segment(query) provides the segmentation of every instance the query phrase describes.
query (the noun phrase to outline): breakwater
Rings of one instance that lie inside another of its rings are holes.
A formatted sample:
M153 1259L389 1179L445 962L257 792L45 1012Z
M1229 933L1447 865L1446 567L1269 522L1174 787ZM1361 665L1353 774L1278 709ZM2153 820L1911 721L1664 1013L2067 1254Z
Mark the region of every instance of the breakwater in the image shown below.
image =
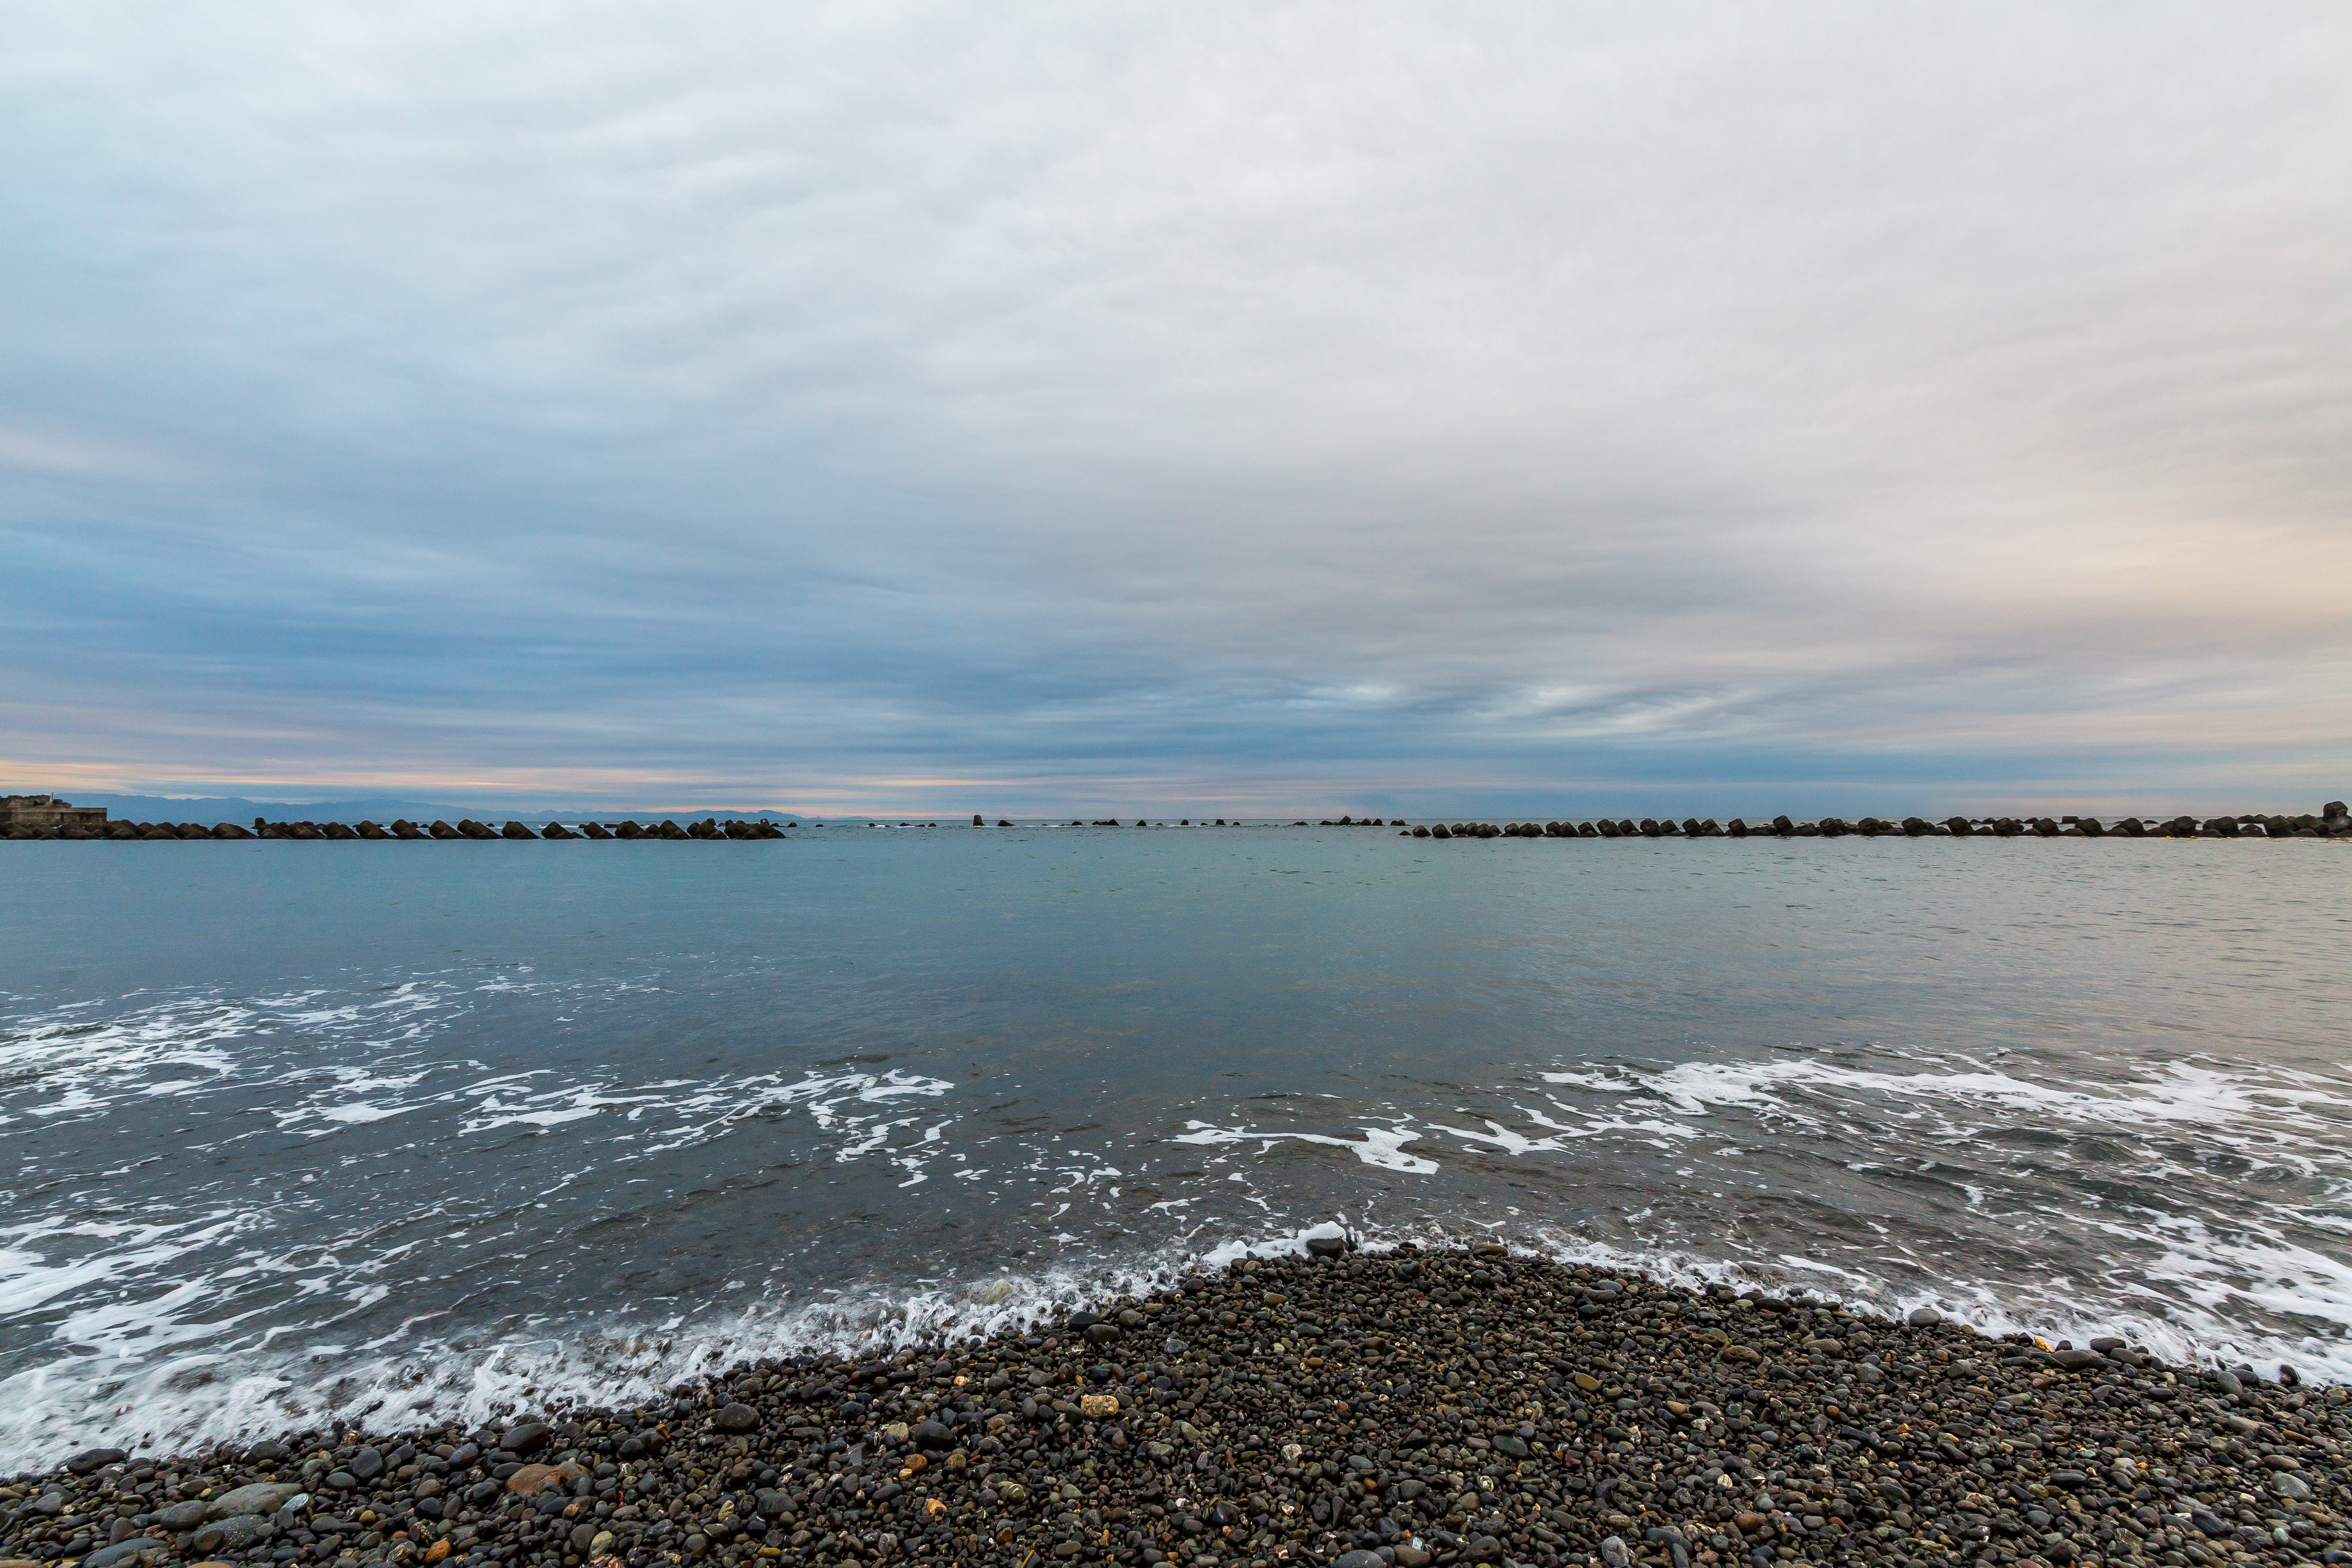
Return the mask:
M440 819L425 826L403 819L386 826L365 820L356 824L257 821L253 826L117 822L87 826L14 826L0 830L0 836L16 839L68 839L120 841L215 839L286 839L313 841L617 840L756 840L786 837L783 826L763 820L759 822L703 820L682 826L670 819L646 826L629 819L612 826L587 820L572 826L551 821L536 828L515 819L497 827L468 818L453 825Z
M1868 816L1851 821L1833 816L1801 822L1784 815L1756 825L1737 816L1721 825L1713 818L1517 822L1500 825L1475 822L1418 826L1404 829L1400 836L1438 839L1507 837L1604 839L1619 838L1817 837L1905 836L1914 837L2061 837L2352 838L2352 820L2343 801L2326 803L2320 813L2292 816L2251 815L2200 819L2186 815L2159 822L2127 816L2110 824L2094 816L1969 818L1957 816L1937 822L1912 816L1897 821Z
M1881 817L1796 819L1783 814L1767 821L1654 818L1414 824L1402 818L1324 818L1318 826L1393 828L1399 836L1421 839L1556 838L1935 837L2110 837L2352 839L2352 817L2343 801L2333 801L2313 815L2244 814L2201 818L2183 814L2163 821L2126 816L2108 821L2094 816L1900 818ZM128 841L256 838L316 841L667 840L697 841L782 839L800 823L705 819L682 825L667 818L654 824L547 821L536 827L516 819L497 827L477 820L374 823L257 820L250 827L232 823L22 822L0 824L0 838ZM1246 824L1220 818L1212 823L1182 819L1179 828L1279 826L1276 823ZM1121 826L1114 818L1067 824L1069 828ZM939 827L938 822L899 822L898 826ZM1171 826L1139 818L1137 827ZM1060 831L1055 823L1019 825ZM1009 819L998 819L996 828L1015 827ZM1301 818L1286 826L1309 826Z

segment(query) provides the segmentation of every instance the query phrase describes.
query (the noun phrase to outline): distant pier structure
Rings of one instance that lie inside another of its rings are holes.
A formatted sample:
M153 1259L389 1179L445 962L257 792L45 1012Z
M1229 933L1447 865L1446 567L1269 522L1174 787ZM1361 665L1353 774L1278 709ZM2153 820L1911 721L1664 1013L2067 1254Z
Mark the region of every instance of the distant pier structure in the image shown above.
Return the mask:
M102 829L107 824L107 809L100 807L77 807L63 800L47 795L0 795L0 829L17 827Z

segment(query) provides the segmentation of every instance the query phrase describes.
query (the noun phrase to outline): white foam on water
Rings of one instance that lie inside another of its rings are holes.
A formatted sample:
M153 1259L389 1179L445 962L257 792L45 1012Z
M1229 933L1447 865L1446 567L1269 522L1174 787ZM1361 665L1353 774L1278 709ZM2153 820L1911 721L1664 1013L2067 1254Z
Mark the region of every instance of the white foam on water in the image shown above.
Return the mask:
M1172 1142L1207 1146L1259 1142L1263 1151L1280 1142L1290 1141L1346 1150L1365 1164L1409 1173L1432 1173L1439 1168L1435 1161L1403 1152L1402 1144L1418 1140L1420 1133L1401 1128L1363 1128L1360 1139L1286 1130L1266 1131L1223 1127L1196 1121L1187 1122L1188 1132L1173 1137Z
M48 1363L0 1382L0 1470L40 1468L78 1447L103 1444L169 1453L329 1424L384 1431L454 1418L475 1424L522 1410L589 1404L619 1407L667 1398L669 1388L749 1360L808 1353L880 1355L910 1344L948 1343L1029 1329L1067 1310L1169 1287L1191 1269L1217 1268L1247 1257L1304 1256L1309 1237L1360 1235L1347 1224L1328 1222L1250 1235L1197 1236L1121 1258L1097 1257L1034 1270L904 1287L877 1284L801 1298L780 1296L745 1309L660 1322L618 1320L579 1323L551 1317L516 1325L486 1344L403 1335L394 1342L357 1348L322 1341L233 1355L202 1349L142 1361Z
M2284 1068L2268 1069L2258 1082L2243 1072L2197 1060L2165 1063L2157 1075L2096 1088L2043 1083L1973 1064L1962 1070L1893 1072L1850 1068L1822 1056L1810 1055L1789 1059L1688 1062L1656 1069L1631 1068L1541 1073L1545 1082L1603 1092L1654 1097L1681 1115L1700 1116L1735 1108L1818 1121L1826 1107L1879 1100L1892 1106L1912 1105L1937 1111L1956 1133L1976 1124L1955 1119L1964 1110L2010 1112L2064 1126L2103 1126L2138 1131L2159 1126L2179 1126L2226 1140L2276 1144L2282 1132L2332 1136L2341 1127L2317 1111L2352 1111L2352 1086ZM2316 1170L2304 1152L2289 1151L2283 1156L2305 1168Z
M1559 1263L1640 1273L1680 1287L1792 1288L1896 1318L1925 1303L1990 1334L2024 1329L2057 1338L2118 1332L2171 1360L2273 1364L2286 1359L2315 1382L2352 1379L2352 1359L2319 1349L2194 1331L2173 1316L2101 1313L2095 1321L2070 1315L2063 1301L2021 1300L2016 1293L1946 1281L1926 1290L1802 1257L1731 1260L1683 1249L1617 1247L1537 1226L1418 1224L1381 1227L1331 1220L1249 1232L1204 1225L1175 1244L1032 1270L898 1287L880 1283L809 1297L780 1296L740 1310L658 1322L525 1321L484 1344L408 1335L355 1350L321 1342L235 1356L201 1349L99 1369L58 1363L0 1382L0 1469L41 1467L76 1447L101 1443L166 1452L329 1425L385 1431L454 1419L475 1425L524 1410L642 1405L667 1397L668 1389L747 1361L815 1352L859 1356L1027 1330L1064 1310L1168 1287L1191 1269L1220 1269L1248 1258L1305 1257L1311 1237L1344 1237L1376 1258L1406 1242L1438 1247L1496 1238Z
M1546 1250L1563 1259L1637 1268L1692 1284L1720 1278L1832 1279L1853 1299L1895 1313L1926 1303L1993 1333L2026 1329L2056 1338L2125 1333L2172 1360L2294 1366L2306 1380L2352 1381L2352 1261L2321 1239L2352 1233L2352 1080L2282 1068L2226 1067L2206 1058L2165 1063L2093 1084L2041 1081L2015 1067L1917 1057L1899 1070L1858 1067L1811 1053L1791 1058L1604 1066L1538 1074L1557 1091L1544 1106L1523 1103L1467 1126L1441 1117L1423 1121L1433 1157L1392 1168L1435 1175L1446 1140L1465 1152L1517 1161L1559 1155L1596 1139L1647 1145L1694 1162L1673 1172L1687 1205L1737 1217L1719 1190L1735 1178L1759 1192L1749 1167L1721 1163L1834 1149L1844 1170L1893 1182L1923 1173L1948 1183L2014 1247L2021 1225L2062 1235L2070 1226L2115 1238L2110 1250L2073 1249L2053 1266L1971 1279L1937 1237L1881 1227L1874 1256L1848 1246L1822 1257L1753 1250L1728 1223L1706 1237L1661 1235L1647 1250L1539 1228ZM1282 1139L1330 1143L1329 1137L1195 1121L1179 1141L1264 1156ZM2219 1159L2304 1180L2295 1186L2217 1181L2210 1166ZM2057 1181L2084 1137L2099 1141L2079 1181ZM1959 1164L1940 1169L1935 1152L1947 1148ZM1558 1094L1607 1098L1595 1107Z
M613 1068L498 1072L437 1045L440 1028L478 993L556 994L524 973L473 984L436 978L354 1001L311 991L258 999L163 998L107 1021L65 1008L0 1035L0 1125L104 1118L129 1101L263 1089L259 1125L330 1153L389 1121L474 1149L554 1150L542 1198L580 1175L702 1146L752 1118L793 1118L827 1165L885 1161L913 1188L943 1162L961 1178L924 1195L946 1203L982 1183L1062 1248L1063 1260L964 1279L881 1281L652 1321L541 1315L488 1330L448 1324L435 1311L372 1316L429 1257L429 1239L318 1235L304 1220L302 1187L194 1208L0 1218L0 1319L40 1322L57 1353L0 1380L0 1468L31 1467L97 1441L173 1449L338 1421L381 1428L568 1402L627 1405L737 1360L815 1350L851 1352L988 1333L1240 1258L1302 1254L1310 1236L1350 1233L1338 1221L1300 1226L1253 1179L1303 1153L1388 1191L1421 1191L1615 1142L1674 1154L1680 1197L1722 1191L1735 1162L1806 1150L1876 1182L1922 1177L1941 1151L1969 1213L2049 1200L2028 1178L2073 1145L2008 1150L1996 1138L2017 1131L2092 1136L2127 1151L2130 1170L2158 1187L2175 1173L2242 1199L2215 1212L2090 1203L2063 1217L2114 1239L2109 1255L2061 1257L2026 1278L1973 1279L1928 1235L1820 1253L1742 1237L1735 1201L1706 1236L1674 1232L1639 1205L1609 1242L1495 1205L1486 1225L1360 1221L1353 1232L1370 1247L1504 1237L1561 1260L1642 1271L1682 1285L1800 1283L1893 1314L1927 1303L1990 1332L2026 1328L2054 1338L2118 1331L2172 1359L2292 1365L2315 1381L2352 1380L2352 1263L2328 1238L2352 1236L2351 1079L2188 1060L2137 1070L2106 1063L2105 1083L2050 1081L2022 1063L1917 1058L1864 1067L1821 1052L1757 1060L1583 1066L1497 1089L1477 1106L1328 1107L1321 1128L1202 1119L1158 1142L1213 1151L1214 1186L1120 1199L1125 1183L1152 1183L1150 1143L1037 1134L980 1164L956 1145L952 1083L914 1072L826 1069L640 1079ZM514 1247L539 1241L515 1215L467 1212L403 1214L515 1233ZM2222 1153L2286 1185L2215 1185L2200 1163ZM1172 1242L1102 1244L1141 1211L1182 1230ZM2317 1326L2306 1333L2250 1330L2282 1319ZM1097 1240L1057 1227L1092 1216Z
M2029 1330L2058 1338L2124 1333L2172 1360L2251 1363L2273 1373L2284 1362L2315 1381L2352 1380L2352 1262L2294 1235L2343 1234L2352 1219L2352 1145L2343 1112L2352 1106L2352 1082L2281 1068L2226 1067L2207 1059L2168 1062L2096 1084L2043 1082L2007 1068L1923 1058L1916 1070L1873 1070L1811 1055L1786 1060L1697 1062L1543 1073L1544 1081L1573 1089L1654 1100L1698 1126L1737 1112L1761 1125L1799 1124L1843 1145L1876 1148L1883 1160L1848 1164L1893 1171L1921 1168L1921 1157L1941 1145L1991 1173L2012 1205L2086 1132L2112 1152L2093 1173L2117 1168L2157 1197L2137 1202L2095 1191L2036 1218L2080 1226L2115 1238L2117 1247L2058 1258L2029 1277L1980 1281L1953 1276L1951 1258L1921 1244L1849 1279L1856 1296L1895 1310L1927 1303L1992 1333ZM2297 1189L2269 1183L2213 1190L2210 1163L2223 1157L2308 1181ZM2252 1331L2252 1321L2313 1323L2304 1333ZM1988 1182L1963 1182L1972 1207L1987 1203ZM2015 1152L1998 1140L2024 1132L2043 1139ZM2196 1190L2218 1211L2198 1214ZM1900 1136L1873 1132L1893 1118ZM1740 1142L1753 1150L1759 1138L1743 1129Z
M413 981L366 1000L319 1006L322 990L232 999L206 994L162 997L110 1018L87 1018L82 1004L13 1020L0 1038L0 1126L25 1117L79 1121L101 1118L124 1101L205 1096L258 1079L297 1086L323 1074L340 1087L303 1094L362 1092L374 1087L364 1071L289 1062L285 1048L289 1044L360 1046L375 1054L396 1051L427 1037L461 994L446 983Z
M517 1128L541 1131L611 1116L616 1122L613 1138L641 1143L627 1158L668 1152L714 1139L745 1119L803 1110L819 1129L858 1134L852 1156L882 1147L895 1121L876 1136L877 1114L859 1107L889 1107L907 1099L937 1098L953 1087L944 1080L894 1069L881 1073L778 1072L631 1083L616 1073L566 1079L548 1069L480 1076L478 1062L436 1059L399 1072L332 1064L293 1069L272 1080L302 1091L269 1111L279 1130L318 1138L348 1128L442 1109L462 1108L457 1133L476 1137ZM357 1016L350 1009L308 1016L312 1023ZM512 993L519 986L503 982L474 989Z
M1487 1144L1511 1155L1561 1151L1579 1141L1614 1136L1630 1136L1652 1142L1696 1137L1701 1130L1671 1120L1607 1116L1591 1118L1576 1123L1564 1122L1533 1108L1518 1107L1520 1113L1534 1125L1547 1130L1546 1135L1531 1137L1507 1128L1488 1118L1483 1131L1432 1121L1432 1130L1475 1143Z
M549 1319L520 1324L486 1345L418 1338L359 1351L319 1342L258 1354L204 1351L103 1367L56 1363L0 1381L0 1471L49 1465L76 1447L101 1444L170 1452L330 1423L384 1430L455 1417L476 1423L520 1409L581 1404L627 1405L666 1397L669 1387L746 1360L814 1352L862 1355L1024 1330L1066 1309L1165 1287L1202 1256L1181 1247L962 1281L896 1288L877 1284L803 1300L782 1296L740 1310L657 1323L622 1320L582 1323Z
M215 1189L115 1194L97 1181L0 1216L0 1321L17 1331L16 1370L0 1381L0 1468L43 1462L101 1432L152 1427L186 1443L384 1400L387 1410L446 1403L451 1378L488 1390L539 1353L510 1335L483 1346L426 1338L442 1309L414 1315L397 1330L349 1331L416 1268L497 1266L496 1248L532 1246L528 1197L496 1212L430 1185L381 1214L362 1209L350 1230L325 1234L311 1212L340 1164L331 1151ZM509 998L535 983L505 976L483 984L415 982L383 995L327 1005L317 991L228 1001L208 995L142 999L110 1020L75 1007L13 1022L0 1040L0 1100L25 1125L71 1116L102 1120L134 1097L233 1093L228 1116L197 1126L197 1155L253 1139L256 1120L307 1147L358 1129L407 1117L427 1146L554 1137L564 1152L535 1190L544 1199L590 1170L628 1166L719 1139L746 1120L791 1117L832 1163L885 1162L916 1185L950 1150L956 1112L925 1106L950 1093L949 1080L903 1070L803 1070L633 1080L614 1070L496 1073L434 1047L443 1026L483 990ZM667 1368L667 1352L637 1357L645 1367ZM841 1315L826 1308L794 1333Z

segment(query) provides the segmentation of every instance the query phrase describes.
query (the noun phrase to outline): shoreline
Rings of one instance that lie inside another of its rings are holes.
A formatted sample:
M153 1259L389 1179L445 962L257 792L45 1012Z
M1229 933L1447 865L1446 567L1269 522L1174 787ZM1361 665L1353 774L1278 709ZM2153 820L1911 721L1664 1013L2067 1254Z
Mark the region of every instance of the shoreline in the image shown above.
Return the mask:
M860 1361L814 1355L735 1366L651 1406L516 1412L492 1426L300 1434L173 1458L101 1448L1 1489L0 1562L139 1568L187 1563L642 1568L675 1563L1177 1563L1181 1568L1447 1568L1471 1563L1555 1568L1778 1568L1788 1563L2097 1568L2352 1561L2352 1392L2166 1365L2117 1341L2044 1349L2022 1334L1990 1339L1924 1310L1900 1323L1820 1298L1667 1286L1625 1270L1510 1255L1503 1247L1366 1253L1319 1238L1307 1256L1239 1260L1155 1293L1012 1331Z

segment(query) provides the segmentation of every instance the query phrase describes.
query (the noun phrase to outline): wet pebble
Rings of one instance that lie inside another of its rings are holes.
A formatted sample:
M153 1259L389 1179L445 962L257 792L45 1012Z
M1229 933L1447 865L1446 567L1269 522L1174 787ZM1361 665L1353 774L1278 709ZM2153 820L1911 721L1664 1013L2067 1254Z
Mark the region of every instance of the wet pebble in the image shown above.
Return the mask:
M91 1552L82 1563L82 1568L113 1568L131 1562L144 1552L166 1548L168 1542L152 1537L137 1537L125 1539Z
M545 1423L525 1422L509 1427L499 1439L499 1447L519 1458L526 1458L538 1452L548 1444L551 1436L551 1429Z

